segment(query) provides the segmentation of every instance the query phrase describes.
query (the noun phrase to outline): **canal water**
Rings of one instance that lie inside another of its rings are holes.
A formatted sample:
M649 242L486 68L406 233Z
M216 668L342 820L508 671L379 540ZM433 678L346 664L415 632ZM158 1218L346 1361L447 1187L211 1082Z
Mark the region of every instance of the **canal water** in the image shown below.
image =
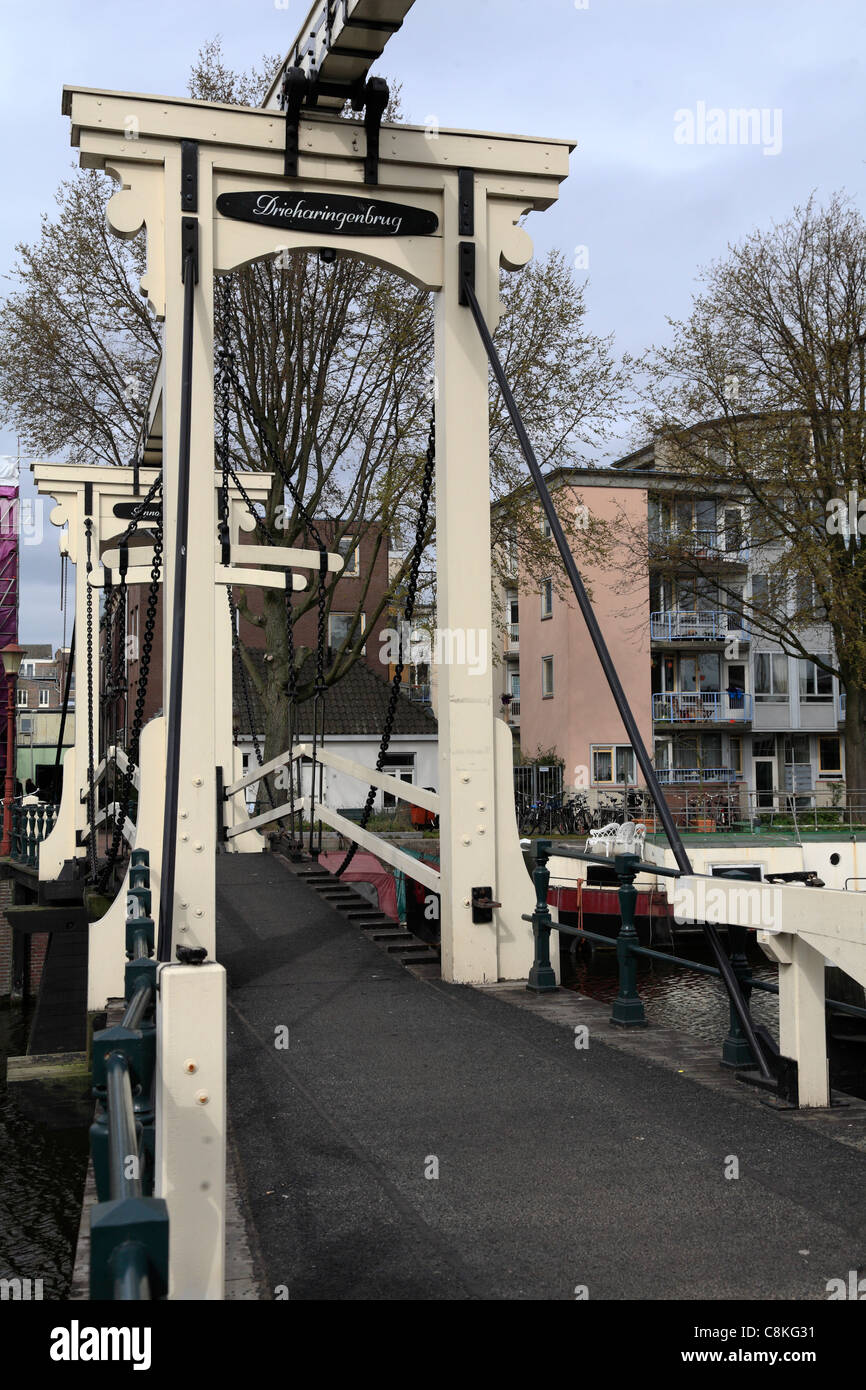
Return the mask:
M33 1082L7 1084L7 1058L26 1052L30 1010L4 1001L0 1006L0 1278L41 1279L43 1299L63 1299L69 1296L88 1152L88 1130L92 1107L86 1083L64 1084Z
M728 1031L730 1010L723 983L702 973L664 961L639 957L637 985L649 1022L718 1045L720 1056L722 1043ZM615 947L580 942L574 950L562 950L562 984L589 998L611 1003L618 994L618 973ZM830 1041L831 1084L838 1090L866 1100L866 1047L862 1043L845 1045ZM764 1025L778 1043L779 1015L777 995L754 989L749 1003L754 1020ZM708 966L716 963L702 936L690 933L677 935L675 954ZM775 984L778 971L755 944L751 942L748 957L753 978Z

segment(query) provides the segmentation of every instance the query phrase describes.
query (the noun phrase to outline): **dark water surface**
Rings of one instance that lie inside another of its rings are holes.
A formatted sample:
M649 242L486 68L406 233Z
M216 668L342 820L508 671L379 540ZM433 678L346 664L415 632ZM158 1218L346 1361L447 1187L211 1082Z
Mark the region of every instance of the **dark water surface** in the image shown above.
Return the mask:
M638 989L648 1021L718 1045L720 1057L723 1040L728 1032L730 1008L723 983L700 972L653 959L638 958ZM612 946L590 950L584 941L573 954L564 948L562 984L589 998L611 1003L618 994L618 975L616 953ZM866 1045L840 1045L830 1042L831 1085L842 1091L866 1099ZM749 1003L754 1020L764 1025L778 1043L778 996L754 989ZM716 962L701 935L683 934L676 937L676 955L711 966ZM751 943L748 956L753 978L775 983L778 969ZM859 1026L866 1034L866 1022ZM654 948L667 949L655 943Z
M4 1001L0 1006L0 1278L42 1279L44 1299L64 1299L69 1293L88 1152L88 1129L92 1107L86 1083L6 1082L6 1058L25 1053L30 1011Z

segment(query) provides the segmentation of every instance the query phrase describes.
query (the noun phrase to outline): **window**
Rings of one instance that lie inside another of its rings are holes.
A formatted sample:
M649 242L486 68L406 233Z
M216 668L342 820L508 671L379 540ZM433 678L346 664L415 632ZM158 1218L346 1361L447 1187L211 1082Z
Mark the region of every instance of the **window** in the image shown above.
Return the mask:
M815 665L813 661L803 659L799 660L799 691L801 703L831 702L833 698L833 678L828 672ZM829 657L821 657L829 661Z
M788 658L784 655L765 653L757 653L755 657L755 699L760 702L788 702Z
M39 690L39 704L40 708L45 708L50 706L50 699L51 693L49 688L45 687L41 687Z
M609 745L599 746L593 745L591 750L592 762L593 784L635 784L637 779L634 752L630 745Z
M358 616L354 613L331 613L329 620L329 644L332 650L337 651L343 647L349 637ZM353 643L358 640L359 633L365 632L366 627L365 614L362 613L352 639Z
M542 581L541 590L541 617L544 619L552 617L553 605L552 578Z
M520 678L519 673L510 675L510 690L513 700L520 701Z
M20 669L20 676L23 678L31 679L35 677L35 661L31 660L26 660L22 662Z
M766 610L769 606L769 584L767 575L758 574L752 575L752 602L755 607L762 610Z
M411 752L384 755L382 770L386 774L411 785L415 780L415 754ZM391 792L383 791L383 806L387 808L396 808L399 799Z
M360 574L359 553L359 545L351 537L338 541L338 553L345 558L345 564L342 573L344 577L356 577Z
M543 538L550 538L552 533L550 523L546 515L543 514L541 518L541 527Z
M828 737L819 737L818 742L819 766L819 775L823 777L841 777L842 770L841 765L841 739L835 735Z
M724 552L729 553L737 553L742 549L744 536L744 521L742 509L738 507L724 507Z
M546 699L554 696L554 660L553 656L547 656L542 658L542 697Z
M22 708L28 708L28 690L19 685L17 693L17 705Z

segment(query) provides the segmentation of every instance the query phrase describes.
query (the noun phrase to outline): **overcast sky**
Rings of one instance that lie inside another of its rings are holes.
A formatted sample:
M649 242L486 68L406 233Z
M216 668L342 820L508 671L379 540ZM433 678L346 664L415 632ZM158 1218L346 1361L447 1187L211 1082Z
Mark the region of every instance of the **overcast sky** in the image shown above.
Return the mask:
M401 81L406 118L413 122L577 139L578 147L558 206L528 223L539 251L556 245L588 265L591 326L597 332L614 332L618 349L636 351L665 338L666 317L687 313L696 271L753 228L783 217L813 190L822 198L843 187L862 208L864 183L864 47L866 7L862 0L545 0L417 0L401 32L392 40L378 70ZM9 274L17 242L36 238L41 213L53 209L53 191L75 161L60 103L62 84L186 96L187 74L201 42L220 33L229 64L240 69L290 45L310 0L173 0L0 0L0 104L4 142L3 195L0 199L0 274ZM21 545L20 640L60 641L58 544L46 516L42 543ZM729 130L713 112L757 107L766 117L754 143L718 142ZM15 435L0 429L0 454L16 453Z

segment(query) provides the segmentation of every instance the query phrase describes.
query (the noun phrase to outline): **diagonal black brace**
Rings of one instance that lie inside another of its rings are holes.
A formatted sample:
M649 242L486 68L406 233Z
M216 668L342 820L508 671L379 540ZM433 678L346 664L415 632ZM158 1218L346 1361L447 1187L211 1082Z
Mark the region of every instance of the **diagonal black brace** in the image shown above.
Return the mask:
M303 104L310 92L310 81L299 67L293 66L286 70L282 92L282 101L286 122L284 173L286 177L297 178L299 170L300 115Z
M365 107L364 122L366 134L366 148L364 181L366 185L374 186L379 184L379 170L381 123L390 98L388 83L383 78L373 77L367 82L365 90Z
M172 632L166 753L166 773L157 959L162 962L170 962L173 930L175 877L178 829L179 779L187 582L187 561L189 526L189 488L191 453L193 368L193 336L198 240L196 219L184 218L184 245L183 268L184 299L180 415L180 437L176 533L167 543L175 543L176 558L172 604ZM192 222L196 228L195 244L188 243L186 236L186 222Z
M505 403L567 574L639 766L657 810L678 866L684 875L693 873L690 860L661 787L593 609L554 506L551 495L526 430L473 286L464 270L463 243L460 248L461 301L470 308ZM727 991L764 1082L775 1085L782 1080L768 1065L767 1035L759 1042L754 1023L730 961L723 948L715 924L705 922L702 927L714 955Z

